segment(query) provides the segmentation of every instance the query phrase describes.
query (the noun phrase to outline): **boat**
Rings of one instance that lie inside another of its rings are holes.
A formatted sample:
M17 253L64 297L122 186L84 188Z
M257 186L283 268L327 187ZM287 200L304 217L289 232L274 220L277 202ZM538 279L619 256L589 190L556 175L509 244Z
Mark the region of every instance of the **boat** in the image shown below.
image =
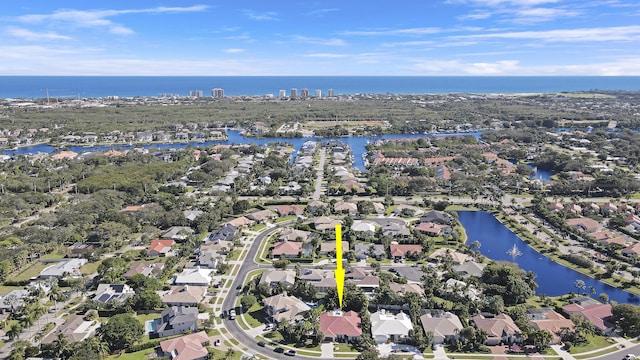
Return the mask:
M508 254L515 258L516 257L522 255L522 253L517 247L515 243L514 246L510 249L507 251L507 255Z

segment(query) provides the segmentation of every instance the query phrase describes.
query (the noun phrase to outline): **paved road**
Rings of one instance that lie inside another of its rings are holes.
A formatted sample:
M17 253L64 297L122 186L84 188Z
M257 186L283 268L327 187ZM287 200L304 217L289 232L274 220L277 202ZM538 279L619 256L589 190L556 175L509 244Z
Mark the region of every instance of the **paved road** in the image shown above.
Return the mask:
M633 354L640 358L640 345L635 345L635 346L623 349L603 356L591 358L593 360L621 360L627 354Z

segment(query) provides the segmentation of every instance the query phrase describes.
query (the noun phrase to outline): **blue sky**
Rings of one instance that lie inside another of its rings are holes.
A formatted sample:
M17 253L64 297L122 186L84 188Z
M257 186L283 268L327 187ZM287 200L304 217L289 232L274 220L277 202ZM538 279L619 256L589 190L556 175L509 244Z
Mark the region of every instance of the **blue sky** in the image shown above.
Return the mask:
M636 0L499 0L295 1L195 1L185 0L163 1L128 1L114 0L106 2L29 0L3 4L3 12L0 16L0 75L376 75L640 75L640 3Z

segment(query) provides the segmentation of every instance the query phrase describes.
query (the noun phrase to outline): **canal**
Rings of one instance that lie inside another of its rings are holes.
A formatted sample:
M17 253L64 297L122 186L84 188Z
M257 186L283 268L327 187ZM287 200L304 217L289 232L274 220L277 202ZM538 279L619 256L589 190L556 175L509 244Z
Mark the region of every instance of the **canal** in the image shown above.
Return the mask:
M596 298L602 293L606 294L610 300L620 303L631 303L636 304L640 303L640 297L614 287L584 275L574 270L554 262L536 251L499 221L490 213L482 211L458 211L459 219L467 234L467 242L479 241L481 245L479 251L485 256L493 260L499 260L515 262L526 271L533 271L537 276L536 281L539 287L536 292L538 295L543 294L550 296L557 296L572 292L579 292L575 287L576 280L583 280L586 286L585 292ZM521 254L515 257L507 253L516 245ZM589 293L592 286L595 290L595 295Z

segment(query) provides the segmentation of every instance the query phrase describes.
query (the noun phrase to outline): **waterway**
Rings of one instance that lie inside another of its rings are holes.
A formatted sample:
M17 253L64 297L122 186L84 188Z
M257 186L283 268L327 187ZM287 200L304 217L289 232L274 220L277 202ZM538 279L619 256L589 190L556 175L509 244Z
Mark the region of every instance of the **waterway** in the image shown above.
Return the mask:
M579 292L575 287L576 280L584 280L586 287L585 292L590 293L590 286L596 289L595 297L602 293L607 294L610 300L620 303L627 303L640 304L640 297L584 275L574 270L554 262L547 257L539 253L522 240L514 233L501 223L490 213L482 211L458 211L459 219L467 234L468 243L478 240L481 245L479 251L488 258L495 260L509 261L517 263L522 269L536 273L536 281L539 287L536 292L538 295L543 294L550 296L557 296L572 292ZM522 254L518 256L511 256L508 252L515 245Z
M349 145L351 149L353 157L353 167L361 171L366 171L364 161L362 155L367 152L366 145L377 140L386 139L419 138L429 138L445 136L466 135L473 136L479 139L483 131L455 133L419 134L393 134L377 136L355 136L335 138L263 138L245 137L240 131L234 130L227 130L227 140L221 141L192 142L176 143L152 143L144 146L121 144L94 146L67 146L66 149L79 153L92 152L103 152L111 149L126 150L136 147L141 147L147 149L169 149L173 148L178 149L189 147L205 147L217 144L249 144L264 145L277 142L284 142L292 144L295 150L292 157L296 155L304 143L309 140L318 141L338 140ZM1 153L12 156L17 155L23 155L39 153L55 154L56 150L53 146L46 144L40 144L38 145L23 147L13 150L2 150Z

